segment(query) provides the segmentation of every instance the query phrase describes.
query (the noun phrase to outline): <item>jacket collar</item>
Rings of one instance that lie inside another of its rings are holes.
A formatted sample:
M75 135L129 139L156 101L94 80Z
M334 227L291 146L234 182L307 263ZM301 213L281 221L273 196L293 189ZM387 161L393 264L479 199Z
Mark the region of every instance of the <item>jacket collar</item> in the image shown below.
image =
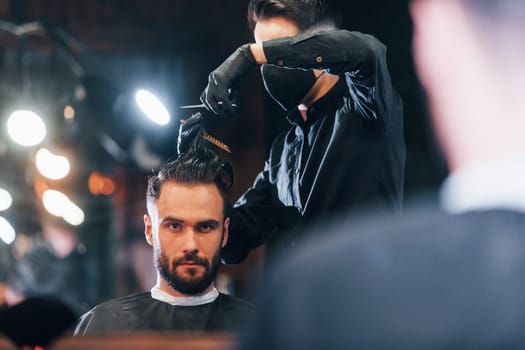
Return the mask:
M440 190L440 204L447 211L453 213L460 213L472 210L482 210L500 208L520 211L525 212L525 183L523 180L525 177L525 158L517 158L515 159L505 159L495 162L474 164L463 167L455 171L447 177Z

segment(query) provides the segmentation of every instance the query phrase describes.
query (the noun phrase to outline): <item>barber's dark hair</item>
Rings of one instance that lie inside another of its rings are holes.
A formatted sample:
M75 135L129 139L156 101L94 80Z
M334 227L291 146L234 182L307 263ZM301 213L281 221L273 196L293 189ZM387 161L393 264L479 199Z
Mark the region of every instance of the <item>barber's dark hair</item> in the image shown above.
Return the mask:
M175 182L189 184L215 184L221 194L224 204L224 214L227 215L229 208L229 204L227 198L227 193L233 183L233 170L229 163L222 161L215 152L205 146L201 146L192 150L191 152L183 153L173 160L167 162L161 166L157 174L149 177L146 198L148 209L159 198L162 187L162 185L168 182Z
M247 18L250 29L253 30L258 21L280 16L294 21L302 32L325 27L340 28L342 20L341 0L250 0L248 7Z

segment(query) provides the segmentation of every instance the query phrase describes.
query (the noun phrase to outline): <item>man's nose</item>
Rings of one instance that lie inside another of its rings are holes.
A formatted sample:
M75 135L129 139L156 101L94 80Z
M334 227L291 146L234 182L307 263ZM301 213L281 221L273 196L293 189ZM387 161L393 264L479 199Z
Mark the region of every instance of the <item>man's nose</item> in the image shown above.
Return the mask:
M193 229L188 229L184 236L184 240L183 251L186 253L198 252L198 246L196 241L196 237L195 233Z

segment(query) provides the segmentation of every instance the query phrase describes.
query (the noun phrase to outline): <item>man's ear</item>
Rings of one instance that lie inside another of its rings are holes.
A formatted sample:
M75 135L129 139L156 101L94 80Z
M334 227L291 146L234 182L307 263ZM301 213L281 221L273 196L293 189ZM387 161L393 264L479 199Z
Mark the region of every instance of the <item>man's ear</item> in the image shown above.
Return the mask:
M144 214L143 221L144 219L144 227L145 231L144 231L146 239L146 240L150 246L153 246L152 228L152 224L150 216L148 214Z
M222 249L226 244L228 240L229 232L229 230L230 218L228 217L226 217L224 221L224 225L223 236L221 246Z

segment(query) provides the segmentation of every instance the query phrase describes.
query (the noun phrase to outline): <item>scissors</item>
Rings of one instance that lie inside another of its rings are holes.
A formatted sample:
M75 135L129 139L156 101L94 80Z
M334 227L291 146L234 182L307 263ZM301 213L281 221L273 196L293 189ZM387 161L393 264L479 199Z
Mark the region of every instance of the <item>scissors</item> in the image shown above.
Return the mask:
M205 108L207 107L203 104L195 104L193 105L184 105L179 107L179 108L184 109L201 108ZM221 101L220 101L216 103L220 105L224 103ZM232 104L233 107L237 107L237 105L236 104Z

